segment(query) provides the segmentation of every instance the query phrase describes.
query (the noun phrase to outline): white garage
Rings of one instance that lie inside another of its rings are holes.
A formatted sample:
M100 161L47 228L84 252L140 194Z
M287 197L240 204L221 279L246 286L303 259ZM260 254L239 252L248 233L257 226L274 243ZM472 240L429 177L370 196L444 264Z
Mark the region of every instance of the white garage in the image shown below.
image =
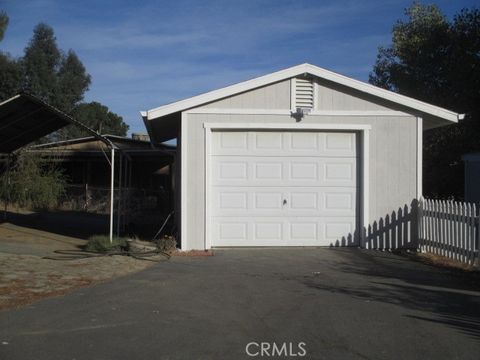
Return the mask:
M374 229L396 210L422 195L422 138L424 130L457 122L461 118L459 114L360 82L309 64L297 66L147 111L141 113L152 141L157 144L170 139L177 138L176 177L176 218L182 250L221 247L292 246L363 246L366 232Z

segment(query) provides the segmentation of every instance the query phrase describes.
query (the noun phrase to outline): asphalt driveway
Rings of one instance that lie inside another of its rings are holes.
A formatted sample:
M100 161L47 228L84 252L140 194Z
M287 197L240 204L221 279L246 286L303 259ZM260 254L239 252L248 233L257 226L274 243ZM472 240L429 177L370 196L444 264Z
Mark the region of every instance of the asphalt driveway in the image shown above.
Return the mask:
M246 249L218 251L214 257L194 258L174 258L136 274L92 287L79 290L63 297L48 299L22 309L0 312L0 359L238 359L273 358L261 355L261 343L287 344L289 355L302 355L298 343L304 343L306 356L290 357L298 359L478 359L480 352L480 284L476 280L429 267L392 254L351 249ZM251 342L249 352L258 356L247 356L246 347Z

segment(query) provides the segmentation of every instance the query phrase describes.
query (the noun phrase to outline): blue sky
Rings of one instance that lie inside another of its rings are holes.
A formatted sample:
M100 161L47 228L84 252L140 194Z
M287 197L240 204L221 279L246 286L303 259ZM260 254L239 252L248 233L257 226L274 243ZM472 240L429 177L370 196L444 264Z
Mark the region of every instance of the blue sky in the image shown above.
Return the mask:
M0 49L19 57L32 34L33 27L40 22L45 22L54 28L59 46L65 50L72 48L78 55L92 77L92 84L84 100L101 102L123 117L130 126L130 132L146 132L138 112L297 64L307 62L365 81L374 63L378 46L390 44L392 24L403 16L403 10L413 2L388 0L382 1L317 1L287 0L161 1L139 0L135 1L69 0L0 0L0 9L6 10L10 18L10 24ZM474 7L477 1L434 1L449 18L463 7Z

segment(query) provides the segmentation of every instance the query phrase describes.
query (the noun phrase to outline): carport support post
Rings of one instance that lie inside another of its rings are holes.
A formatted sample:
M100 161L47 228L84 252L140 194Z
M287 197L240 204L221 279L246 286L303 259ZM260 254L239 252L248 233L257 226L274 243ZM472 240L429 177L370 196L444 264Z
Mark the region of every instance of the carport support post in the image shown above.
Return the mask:
M7 157L6 171L5 182L6 196L4 200L4 220L6 221L8 217L8 204L10 200L10 158L11 154L8 154Z
M115 150L112 146L111 151L111 176L110 207L110 218L109 235L110 243L114 242L113 241L113 228L114 208L114 168L115 160L114 158L115 154Z
M122 152L119 152L119 170L118 183L119 187L118 192L117 213L116 233L118 237L120 236L120 232L121 214L123 210L122 205L122 171L123 157Z

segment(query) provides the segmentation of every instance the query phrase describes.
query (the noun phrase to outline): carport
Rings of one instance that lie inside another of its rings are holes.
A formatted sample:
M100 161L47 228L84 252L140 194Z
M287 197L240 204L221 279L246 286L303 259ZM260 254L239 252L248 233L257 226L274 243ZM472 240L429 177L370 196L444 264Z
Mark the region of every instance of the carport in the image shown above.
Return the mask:
M11 158L12 154L18 151L30 143L66 126L72 124L86 131L105 144L110 151L110 157L105 156L111 167L110 192L109 233L111 242L113 238L114 218L114 200L115 164L115 152L120 152L113 142L68 115L44 102L40 99L30 94L22 93L0 103L0 155L4 160L7 176L7 183L9 178ZM4 213L6 218L9 199L8 194L5 203ZM122 171L120 171L118 180L121 184Z

